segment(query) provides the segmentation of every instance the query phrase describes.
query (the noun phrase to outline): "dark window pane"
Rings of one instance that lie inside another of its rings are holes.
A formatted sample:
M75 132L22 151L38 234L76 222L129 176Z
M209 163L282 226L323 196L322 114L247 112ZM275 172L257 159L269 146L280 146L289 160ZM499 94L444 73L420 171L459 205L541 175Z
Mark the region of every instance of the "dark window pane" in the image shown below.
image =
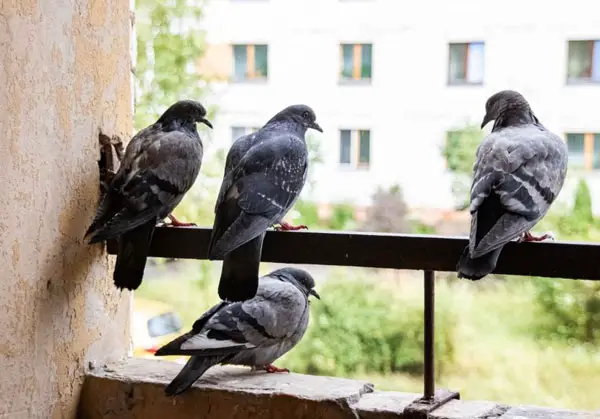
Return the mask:
M484 75L484 42L477 42L475 43L470 43L468 46L467 67L466 76L466 80L470 83L477 83L475 84L483 83Z
M581 80L590 79L592 74L592 57L594 45L592 41L568 41L568 80Z
M465 59L466 59L467 44L449 44L449 83L460 82L465 81L466 77Z
M569 162L569 166L577 168L583 168L585 160L584 153L584 134L567 134L568 158Z
M342 47L342 61L341 78L347 78L351 79L353 76L353 45L348 44L344 44Z
M155 337L162 336L173 333L177 333L181 329L182 325L181 321L175 313L169 312L154 317L148 320L147 324L149 336L153 338Z
M351 130L340 130L340 164L351 164Z
M371 79L372 74L372 44L363 44L361 54L361 78Z
M368 165L370 162L370 130L359 130L359 164L363 164Z
M268 45L257 45L253 48L255 48L255 72L257 77L268 78Z
M247 77L247 52L246 45L235 45L233 49L234 59L234 72L233 76L234 80L245 80Z
M245 127L233 126L231 128L232 138L232 142L239 138L245 134Z
M595 82L600 82L600 41L595 41L594 44L593 52L592 73L592 80L597 81Z
M598 134L594 134L594 140L593 138L594 144L593 167L595 169L600 169L600 134L596 133Z

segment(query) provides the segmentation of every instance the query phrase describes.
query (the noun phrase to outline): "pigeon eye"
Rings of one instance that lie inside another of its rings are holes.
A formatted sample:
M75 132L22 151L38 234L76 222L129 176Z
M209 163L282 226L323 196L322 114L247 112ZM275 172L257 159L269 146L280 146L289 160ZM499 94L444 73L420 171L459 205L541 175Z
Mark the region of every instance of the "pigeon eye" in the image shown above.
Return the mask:
M309 114L306 110L305 112L303 112L302 116L303 118L308 120L309 118Z

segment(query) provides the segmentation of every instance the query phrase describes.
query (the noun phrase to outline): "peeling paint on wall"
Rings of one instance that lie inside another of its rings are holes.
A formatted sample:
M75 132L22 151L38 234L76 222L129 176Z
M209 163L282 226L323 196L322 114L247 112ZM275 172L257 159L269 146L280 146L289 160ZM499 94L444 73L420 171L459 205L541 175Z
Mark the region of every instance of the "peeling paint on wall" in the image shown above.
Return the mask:
M132 107L130 40L131 28L129 3L121 0L1 0L0 6L0 102L4 108L0 116L0 132L4 133L0 146L0 184L4 185L0 199L0 267L2 283L0 290L0 391L0 416L36 418L74 418L85 369L90 361L100 364L126 356L129 342L130 295L115 290L110 279L111 262L102 245L88 246L83 240L83 235L93 216L98 198L99 131L127 138L131 135Z

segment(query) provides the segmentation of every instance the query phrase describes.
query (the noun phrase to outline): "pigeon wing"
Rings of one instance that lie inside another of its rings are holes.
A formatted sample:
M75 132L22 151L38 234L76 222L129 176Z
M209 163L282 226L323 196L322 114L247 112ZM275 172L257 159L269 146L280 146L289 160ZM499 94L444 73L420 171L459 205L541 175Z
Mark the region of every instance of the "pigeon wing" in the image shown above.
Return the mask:
M281 219L297 199L305 183L307 168L307 152L305 143L299 138L287 134L258 144L251 148L240 161L239 165L228 174L223 182L231 185L223 194L220 205L218 206L209 249L209 255L214 258L229 252L263 233L268 227Z
M475 174L471 192L471 204L472 222L470 242L471 257L478 257L500 247L533 227L546 213L562 187L566 173L566 147L561 139L540 127L530 125L529 127L507 128L489 135L479 148L474 169Z
M112 196L105 198L110 200L108 213L101 218L107 220L95 230L90 242L95 242L115 237L159 217L166 217L179 202L195 181L199 171L202 154L201 142L180 131L163 132L159 130L143 130L133 147L127 149L125 156L109 192Z

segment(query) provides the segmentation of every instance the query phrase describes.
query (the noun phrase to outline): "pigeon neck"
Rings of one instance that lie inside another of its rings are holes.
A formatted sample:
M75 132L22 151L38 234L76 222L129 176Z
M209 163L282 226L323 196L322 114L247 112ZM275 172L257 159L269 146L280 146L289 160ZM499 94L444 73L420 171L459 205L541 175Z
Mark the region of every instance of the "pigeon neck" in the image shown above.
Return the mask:
M306 127L296 122L287 120L282 120L280 121L271 121L265 126L264 130L273 131L283 131L293 133L297 135L303 139L306 132Z
M511 109L504 112L497 118L494 124L492 131L498 130L502 128L519 126L524 125L528 125L532 124L539 125L539 121L530 109Z
M197 126L194 121L177 119L173 119L171 120L162 121L162 126L163 130L167 132L172 131L183 131L195 137L199 137L197 130Z

